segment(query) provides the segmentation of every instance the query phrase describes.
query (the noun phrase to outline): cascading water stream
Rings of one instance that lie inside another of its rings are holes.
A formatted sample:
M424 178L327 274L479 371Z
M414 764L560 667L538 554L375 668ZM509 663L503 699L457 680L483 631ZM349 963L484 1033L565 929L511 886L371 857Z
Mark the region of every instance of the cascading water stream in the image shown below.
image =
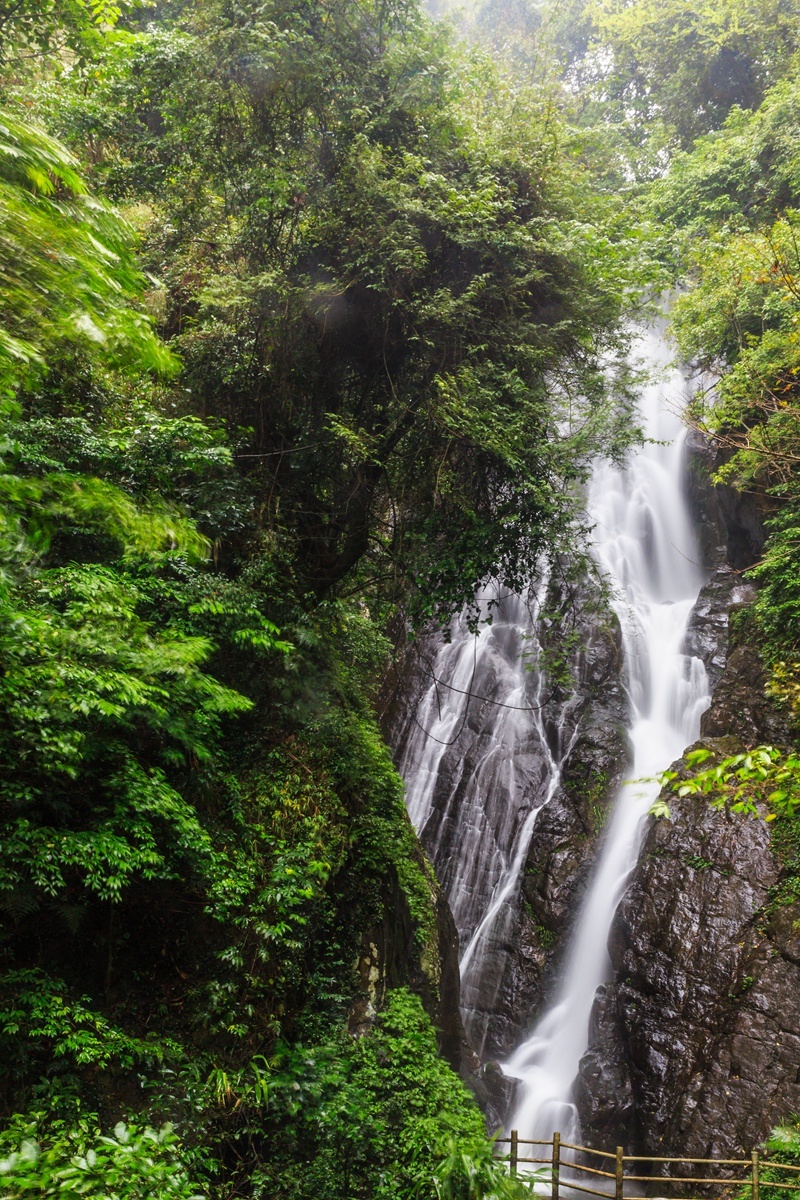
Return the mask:
M461 948L462 1013L470 1043L481 1053L502 980L515 909L514 901L536 816L558 786L559 766L575 734L568 701L546 729L543 709L547 698L536 629L547 580L526 600L507 593L493 610L491 623L472 635L463 618L453 623L450 642L440 644L430 658L431 682L415 712L413 724L400 757L400 770L406 780L408 810L447 896L459 932Z
M703 663L682 653L688 619L704 579L682 486L684 431L679 417L665 401L665 393L673 398L683 392L683 379L675 372L666 386L647 387L640 403L646 434L655 441L644 446L623 470L606 463L595 467L588 500L595 528L595 555L611 586L614 606L622 627L626 677L633 717L630 732L633 754L630 780L640 780L667 768L698 735L700 718L710 699ZM610 962L607 947L612 919L638 856L646 814L659 788L655 782L625 784L615 803L572 940L555 1003L504 1066L506 1073L522 1080L518 1103L509 1123L522 1137L549 1138L556 1129L572 1142L579 1132L572 1091L581 1058L588 1046L590 1014L596 991L608 976ZM647 362L666 364L668 354L663 338L653 331L642 336L641 351Z

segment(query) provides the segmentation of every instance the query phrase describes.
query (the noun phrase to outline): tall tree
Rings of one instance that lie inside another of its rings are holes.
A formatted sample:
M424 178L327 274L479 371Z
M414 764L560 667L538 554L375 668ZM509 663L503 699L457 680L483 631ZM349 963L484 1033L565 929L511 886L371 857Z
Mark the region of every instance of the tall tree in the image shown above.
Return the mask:
M543 552L563 541L573 517L571 488L600 447L615 452L630 433L624 389L618 390L608 360L621 348L619 319L629 288L622 237L617 244L598 229L605 211L562 150L563 132L550 101L512 85L480 55L460 56L445 35L401 4L355 5L349 0L253 7L203 1L184 11L180 31L148 34L108 59L105 113L125 104L139 121L103 127L76 95L71 110L60 99L60 121L92 137L98 174L118 197L152 204L147 261L165 283L165 330L186 360L186 380L202 410L255 430L244 463L263 498L262 519L271 530L293 540L300 574L316 595L329 595L358 564L415 596L418 612L449 612L469 600L479 579L494 570L519 587Z

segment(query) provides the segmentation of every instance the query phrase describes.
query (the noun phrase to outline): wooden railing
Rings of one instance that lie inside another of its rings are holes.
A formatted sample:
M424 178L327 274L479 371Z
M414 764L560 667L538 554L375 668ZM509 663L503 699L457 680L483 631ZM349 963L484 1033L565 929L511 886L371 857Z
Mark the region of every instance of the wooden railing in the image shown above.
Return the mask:
M800 1192L800 1167L762 1159L756 1148L747 1159L706 1159L627 1155L621 1146L613 1153L562 1141L557 1131L550 1140L522 1139L514 1129L508 1138L496 1138L496 1146L507 1145L511 1148L507 1158L511 1174L517 1176L520 1167L534 1166L542 1170L542 1195L549 1181L551 1200L558 1200L572 1192L618 1200L647 1200L648 1185L658 1186L656 1193L650 1188L650 1196L668 1194L670 1189L681 1188L699 1185L703 1188L749 1189L752 1200L761 1200L761 1188ZM641 1174L642 1164L658 1164L659 1174ZM523 1147L537 1148L545 1156L525 1155L520 1152ZM709 1168L725 1168L725 1173L715 1179ZM775 1173L787 1173L789 1181L774 1179ZM602 1162L608 1169L590 1165L591 1160ZM693 1171L695 1167L706 1168L706 1174ZM771 1178L766 1180L761 1176L767 1170ZM625 1172L628 1164L633 1166L633 1172ZM587 1186L592 1182L598 1183L597 1187Z

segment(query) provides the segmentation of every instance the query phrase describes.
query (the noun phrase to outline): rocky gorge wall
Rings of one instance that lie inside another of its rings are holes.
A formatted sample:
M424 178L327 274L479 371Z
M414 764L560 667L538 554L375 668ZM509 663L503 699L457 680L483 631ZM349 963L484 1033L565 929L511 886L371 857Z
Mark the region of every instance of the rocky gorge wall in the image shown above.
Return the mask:
M628 727L628 701L622 683L621 635L616 617L607 609L579 615L582 648L570 664L578 703L576 710L577 735L562 765L559 786L537 818L525 862L513 941L508 955L500 1002L494 1017L492 1051L504 1059L531 1028L557 980L560 962L576 917L608 812L629 765Z
M582 1060L576 1094L585 1141L604 1149L621 1144L638 1153L731 1156L759 1142L777 1120L800 1108L800 905L786 888L782 904L775 900L787 878L786 856L763 821L714 811L703 798L670 798L671 818L650 823L639 862L613 923L609 945L613 973L592 1008L589 1048ZM536 819L512 915L485 968L491 977L482 1067L469 1047L462 1047L462 1070L471 1080L493 1129L505 1119L514 1087L491 1062L506 1057L533 1025L550 998L611 803L628 768L628 703L622 683L621 638L616 618L587 594L577 612L569 681L551 690L543 716L548 738L569 743L555 791ZM760 555L765 535L755 500L709 483L715 456L702 438L692 435L687 446L687 485L708 580L694 608L686 636L685 652L703 658L714 694L701 726L701 743L728 753L759 742L784 743L789 733L764 692L764 669L745 632L730 636L730 612L744 611L755 595L741 574ZM422 844L435 845L439 878L446 884L449 860L459 850L459 788L488 746L492 704L481 702L469 711L463 734L442 758L434 808L446 813L422 830ZM384 728L398 760L411 731L432 647L412 648L386 693ZM537 764L533 763L513 801L522 814L537 800ZM442 1012L453 1062L459 1022ZM537 632L544 646L564 632L542 621ZM450 976L458 939L448 927ZM491 696L491 679L483 678L475 691ZM451 1006L458 997L453 979L446 993Z
M635 1153L727 1157L751 1150L779 1120L800 1109L800 906L792 882L795 847L782 844L780 830L762 820L712 809L704 798L668 796L672 816L651 822L635 873L618 910L610 936L612 977L599 994L592 1011L589 1048L581 1063L576 1095L585 1139L603 1149L623 1144ZM702 719L700 744L726 755L759 743L786 744L789 735L782 718L765 695L765 674L756 647L747 643L747 621L728 623L728 613L743 609L754 597L739 573L756 559L764 543L760 517L753 499L707 484L713 459L706 445L694 438L691 466L692 495L711 578L701 595L687 635L688 649L703 656L713 685L712 704Z
M559 957L577 911L593 858L595 843L628 764L628 702L621 680L621 638L617 619L588 587L573 610L569 639L575 644L560 685L548 687L541 722L552 751L562 756L558 786L537 815L509 920L501 923L483 947L482 986L477 993L478 1019L485 1032L481 1056L493 1079L492 1062L507 1057L527 1032L557 974ZM488 806L500 805L509 809L510 820L519 821L542 801L547 782L542 746L535 729L517 741L515 790L511 794L501 767L504 748L497 747L497 775L485 765L491 761L496 713L490 700L498 681L492 662L480 664L472 683L478 698L470 703L459 738L442 753L433 794L431 816L420 831L422 844L431 857L445 892L450 887L466 819L464 796L469 780L479 771ZM410 648L386 691L383 727L398 763L414 730L423 681L433 657L435 639ZM564 637L563 627L544 618L535 630L547 656ZM546 607L552 612L565 606L554 587ZM505 1116L496 1105L491 1109L497 1126ZM484 836L494 836L488 820Z

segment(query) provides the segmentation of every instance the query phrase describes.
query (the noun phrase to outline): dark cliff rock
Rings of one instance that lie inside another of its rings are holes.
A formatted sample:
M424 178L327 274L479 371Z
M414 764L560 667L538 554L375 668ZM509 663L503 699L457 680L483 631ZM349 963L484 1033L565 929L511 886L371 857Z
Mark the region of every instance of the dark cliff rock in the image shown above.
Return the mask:
M787 870L763 820L712 809L705 798L668 796L672 819L654 821L647 833L637 870L617 913L609 942L614 976L594 1006L589 1050L583 1059L576 1094L585 1136L605 1149L623 1143L641 1153L731 1157L757 1144L777 1120L800 1108L800 941L796 930L800 909L792 888L780 888ZM723 755L737 752L744 742L783 741L787 735L783 719L764 695L764 670L752 647L734 648L704 719L702 744Z
M690 617L683 646L684 653L701 658L706 668L710 686L715 687L724 672L728 654L728 637L729 615L732 607L751 599L754 594L751 586L742 582L740 574L724 563L715 568L708 582L702 589Z
M617 619L607 610L597 611L590 602L575 618L582 630L581 649L571 663L575 688L569 728L559 731L565 750L559 785L537 817L526 859L513 930L508 945L503 979L488 1028L487 1051L499 1058L507 1057L532 1025L554 981L558 963L576 915L594 855L594 845L630 761L628 734L628 702L622 683L621 636Z
M563 766L560 784L551 800L538 817L525 864L523 893L533 930L532 955L538 958L539 971L546 982L552 960L573 922L593 859L595 840L603 827L612 801L622 781L630 759L628 737L625 725L626 703L619 678L612 674L602 700L588 694L584 697L579 730Z
M573 682L551 687L545 696L540 725L519 726L515 738L512 774L505 770L507 751L498 756L497 711L491 699L502 682L513 645L504 653L480 655L470 684L475 693L457 738L442 750L429 814L421 831L421 840L434 862L439 880L456 909L463 898L454 874L463 858L464 828L480 824L483 848L494 838L506 839L486 860L490 868L507 853L511 835L534 809L538 811L520 888L482 943L480 979L462 989L462 1003L469 1035L484 1061L506 1058L535 1018L578 903L592 857L592 847L628 762L628 704L621 681L621 641L618 622L586 585L579 597L564 597L554 585L547 599L546 615L537 624L546 654L558 658L574 643L565 666ZM413 647L398 671L412 674L408 690L389 680L384 695L384 727L398 761L419 730L413 718L422 693L418 678L430 679L430 665L437 652L437 639ZM563 759L560 783L548 800L551 755ZM489 814L473 803L476 785L492 808ZM532 703L538 702L537 677L533 672L528 688ZM461 933L465 942L474 927L467 922ZM492 636L506 637L498 621ZM563 624L570 624L569 639L565 644Z
M578 1098L583 1126L591 1140L607 1148L623 1142L640 1153L730 1157L758 1143L775 1122L800 1106L800 970L795 925L800 909L795 904L769 915L772 894L782 869L771 849L768 828L763 821L712 810L703 797L672 800L672 820L655 822L646 839L636 877L618 910L610 941L614 978L593 1012L591 1045L582 1063Z
M508 1112L513 1108L518 1087L518 1080L506 1076L496 1062L489 1061L478 1068L467 1082L485 1114L487 1130L492 1135L503 1129Z
M794 908L770 908L783 868L771 848L767 825L710 810L705 800L672 800L672 819L651 824L639 864L616 917L611 938L613 977L599 993L591 1017L590 1043L575 1090L586 1139L604 1148L621 1144L649 1153L729 1154L754 1144L776 1118L800 1106L797 1033L800 1028L800 940L793 928ZM531 1027L546 1001L585 886L597 836L629 763L627 701L623 687L620 636L615 620L589 604L579 620L582 649L570 662L576 689L569 707L555 694L544 714L550 740L565 750L559 786L536 819L518 899L498 941L487 947L487 988L482 999L483 1057L503 1059ZM756 501L710 482L720 458L699 435L691 435L687 457L687 488L700 535L700 554L709 574L686 631L685 653L702 658L715 691L701 735L732 753L742 740L781 743L787 734L780 717L764 697L764 672L756 652L745 645L729 647L729 614L752 602L754 591L741 575L763 549L764 531ZM467 737L442 760L443 800L423 837L446 847L459 838L458 797L480 755L489 711L476 702L468 714ZM478 1070L468 1051L463 1060L493 1129L510 1106L512 1085L490 1061ZM542 764L534 746L520 755L519 817L540 801ZM401 705L388 696L385 725L397 749L408 735L409 691ZM475 691L489 696L494 682L488 676ZM446 888L448 867L446 854L437 869ZM418 682L425 676L411 665L402 673Z
M687 436L687 491L690 508L698 535L703 565L710 569L723 562L736 571L745 570L759 559L766 537L762 513L756 495L741 493L726 484L713 484L712 477L723 465L730 454L713 445L701 432L692 429Z
M409 899L393 869L383 880L379 921L363 933L356 965L356 990L349 1013L348 1027L353 1036L362 1036L370 1030L388 989L406 985L418 994L437 1032L439 1051L455 1070L469 1078L477 1069L478 1063L467 1044L460 1011L459 939L451 911L419 848L419 864L430 884L430 903L436 921L424 945L420 947L420 930L412 915Z
M609 942L614 975L598 996L591 1016L590 1043L581 1065L575 1093L586 1140L608 1150L620 1143L641 1154L732 1157L751 1150L778 1120L800 1109L800 904L791 864L780 844L780 829L754 818L712 809L705 797L668 797L672 819L651 822L636 871L616 915ZM740 575L762 552L765 532L756 500L709 481L721 458L696 434L690 438L689 491L710 581L702 591L687 630L685 650L704 659L714 691L701 725L702 743L724 755L758 743L787 744L790 735L783 717L765 694L766 673L755 646L747 644L746 607L755 593ZM729 629L729 615L739 612L744 616Z
M636 1143L637 1129L627 1047L627 1032L616 987L604 984L599 990L590 1017L589 1047L580 1064L580 1071L575 1088L575 1098L584 1132L590 1131L590 1143L600 1149L616 1148L619 1144L628 1147Z
M573 920L594 854L594 844L629 766L631 753L627 729L630 720L629 703L622 681L622 655L621 632L616 617L607 611L584 620L584 645L574 665L575 689L580 702L579 717L569 750L563 759L559 788L537 821L526 862L525 894L535 919L555 936L564 935Z
M785 718L765 693L766 671L756 649L751 646L736 646L732 651L719 684L712 695L712 702L701 721L701 735L713 738L732 736L744 744L753 746L758 743L777 744L788 744L790 736Z
M697 532L701 563L707 569L713 569L727 561L726 547L728 534L722 510L712 476L719 465L716 452L708 439L697 431L689 430L686 441L686 495L694 526Z
M723 458L704 436L691 430L687 438L687 490L690 509L697 532L702 565L710 571L710 578L701 591L689 621L683 652L699 657L704 662L712 689L718 683L726 664L728 652L728 626L731 613L752 603L756 593L753 585L743 578L742 572L759 558L764 545L765 532L756 497L739 494L726 485L713 484L712 477L722 464Z

